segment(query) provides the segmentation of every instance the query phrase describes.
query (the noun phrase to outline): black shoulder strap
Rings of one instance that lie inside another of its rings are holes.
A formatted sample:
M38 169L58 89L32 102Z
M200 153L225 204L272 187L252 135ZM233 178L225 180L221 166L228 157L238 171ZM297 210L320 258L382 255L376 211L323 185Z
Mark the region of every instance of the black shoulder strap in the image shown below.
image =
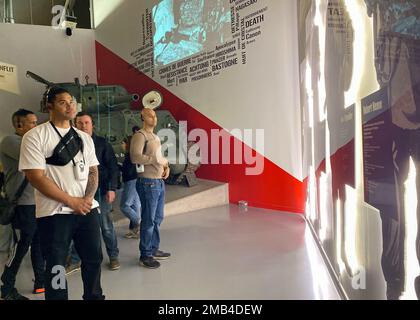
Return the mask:
M137 133L140 133L144 136L145 140L145 144L143 150L143 155L146 151L146 149L148 142L147 138L145 134L139 130Z
M74 166L75 164L74 157L81 151L83 156L84 147L82 138L78 134L75 129L71 126L69 131L63 137L55 126L51 121L50 123L60 138L60 141L54 149L53 154L48 158L46 158L46 163L50 165L63 166L72 161ZM62 151L65 149L65 153Z
M84 147L83 142L77 133L73 126L70 126L70 130L69 131L64 138L63 136L62 136L56 127L53 123L54 122L50 121L51 126L52 126L61 139L61 140L63 139L71 133L80 138L81 144L81 152L83 153L84 150L83 149ZM66 150L67 148L67 144L65 144ZM92 138L93 140L93 135Z
M17 202L17 201L22 195L28 183L28 181L25 177L24 180L21 184L15 195L14 200L13 198L13 202Z

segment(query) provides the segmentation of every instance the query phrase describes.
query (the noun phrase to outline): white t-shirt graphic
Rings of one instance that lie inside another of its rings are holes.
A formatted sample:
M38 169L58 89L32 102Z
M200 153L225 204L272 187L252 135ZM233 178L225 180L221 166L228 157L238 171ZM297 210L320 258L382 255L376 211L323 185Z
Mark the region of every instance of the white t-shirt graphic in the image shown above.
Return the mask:
M88 179L80 180L76 179L73 168L74 164L71 160L66 166L55 166L46 164L46 158L52 156L54 149L60 141L60 137L49 122L47 122L36 127L25 134L22 140L19 164L19 171L34 169L44 170L46 176L56 183L59 188L68 194L73 197L84 197ZM47 197L35 189L36 215L37 218L51 216L55 214L72 214L73 210L61 203ZM85 161L86 171L90 167L99 165L95 152L95 149L92 138L87 134L75 128L74 129L83 141L83 155L81 151L74 157L74 162ZM57 128L63 138L70 129ZM99 206L98 202L94 199L92 209Z

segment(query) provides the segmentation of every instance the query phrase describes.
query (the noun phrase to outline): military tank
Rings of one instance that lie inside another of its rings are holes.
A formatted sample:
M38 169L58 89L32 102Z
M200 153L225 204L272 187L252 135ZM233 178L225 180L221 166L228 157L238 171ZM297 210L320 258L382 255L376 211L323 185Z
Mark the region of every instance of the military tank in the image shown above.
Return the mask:
M89 83L89 79L86 75L86 84L82 85L77 77L74 82L58 83L51 82L28 70L26 76L36 81L45 85L47 89L53 86L58 86L68 90L78 103L78 111L83 111L92 115L95 125L95 133L106 138L113 147L116 156L119 163L123 163L125 155L123 145L124 140L132 134L132 128L135 126L142 127L143 125L139 112L131 109L131 103L139 101L140 97L138 93L130 94L123 86L117 85L100 85ZM169 148L164 148L164 156L169 157L171 174L166 183L173 184L186 184L190 186L197 184L195 173L200 164L193 164L188 161L182 161L187 158L188 150L194 144L190 141L186 148L176 148L176 155L171 156L168 152ZM176 137L176 143L178 147L180 139L187 139L179 129L179 124L168 110L159 110L163 100L162 96L159 92L154 90L146 94L142 99L143 107L154 109L157 115L158 121L156 132L158 132L162 129L168 129L173 131ZM44 113L49 113L45 101L42 100L40 104L40 111ZM175 147L170 145L164 139L162 142L168 147Z

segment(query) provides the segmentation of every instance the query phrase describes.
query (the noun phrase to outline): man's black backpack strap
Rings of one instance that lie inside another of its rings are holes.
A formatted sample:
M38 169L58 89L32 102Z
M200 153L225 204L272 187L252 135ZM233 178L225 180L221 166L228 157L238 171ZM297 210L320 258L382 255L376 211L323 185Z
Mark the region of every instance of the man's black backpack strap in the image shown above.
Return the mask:
M18 200L22 195L29 181L25 178L18 189L12 201L11 202L7 196L6 196L4 192L3 191L0 197L0 224L3 225L7 225L11 223L15 214L15 209L17 205Z
M11 202L16 203L17 203L17 202L22 195L25 189L28 184L28 181L25 177L24 179L16 193L13 201Z
M145 134L139 130L137 133L141 133L144 137L145 138L145 142L143 150L143 154L147 153L146 152L146 150L148 142L147 138Z

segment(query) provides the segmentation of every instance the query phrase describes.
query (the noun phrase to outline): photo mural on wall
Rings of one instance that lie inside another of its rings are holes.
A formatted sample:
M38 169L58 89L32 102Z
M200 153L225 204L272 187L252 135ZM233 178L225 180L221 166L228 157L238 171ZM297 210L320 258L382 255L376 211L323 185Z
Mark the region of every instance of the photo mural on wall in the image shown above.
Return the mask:
M219 0L210 2L202 0L188 1L172 0L164 0L153 8L153 22L155 27L155 31L153 39L154 45L154 58L156 66L165 65L183 59L189 56L200 52L205 49L206 45L210 43L209 49L215 45L219 45L232 38L231 29L231 11L224 6L224 1Z
M142 32L140 36L141 46L131 53L133 59L132 67L153 78L161 81L167 88L187 85L202 80L218 76L232 68L238 68L247 64L248 49L254 47L263 33L268 7L264 1L218 0L160 0L151 8L146 8L141 18Z
M406 275L406 254L405 250L406 230L406 190L405 185L410 171L410 158L414 161L417 177L416 181L417 199L420 192L420 115L420 0L392 1L365 0L369 16L373 17L376 55L375 62L378 83L382 86L379 91L364 99L361 105L363 109L365 201L380 210L383 237L382 266L387 286L387 299L399 299L408 286L414 286L418 299L420 299L420 274L415 278L413 283L405 283ZM420 211L417 205L417 236L416 245L417 259L420 260L420 239L419 235Z

